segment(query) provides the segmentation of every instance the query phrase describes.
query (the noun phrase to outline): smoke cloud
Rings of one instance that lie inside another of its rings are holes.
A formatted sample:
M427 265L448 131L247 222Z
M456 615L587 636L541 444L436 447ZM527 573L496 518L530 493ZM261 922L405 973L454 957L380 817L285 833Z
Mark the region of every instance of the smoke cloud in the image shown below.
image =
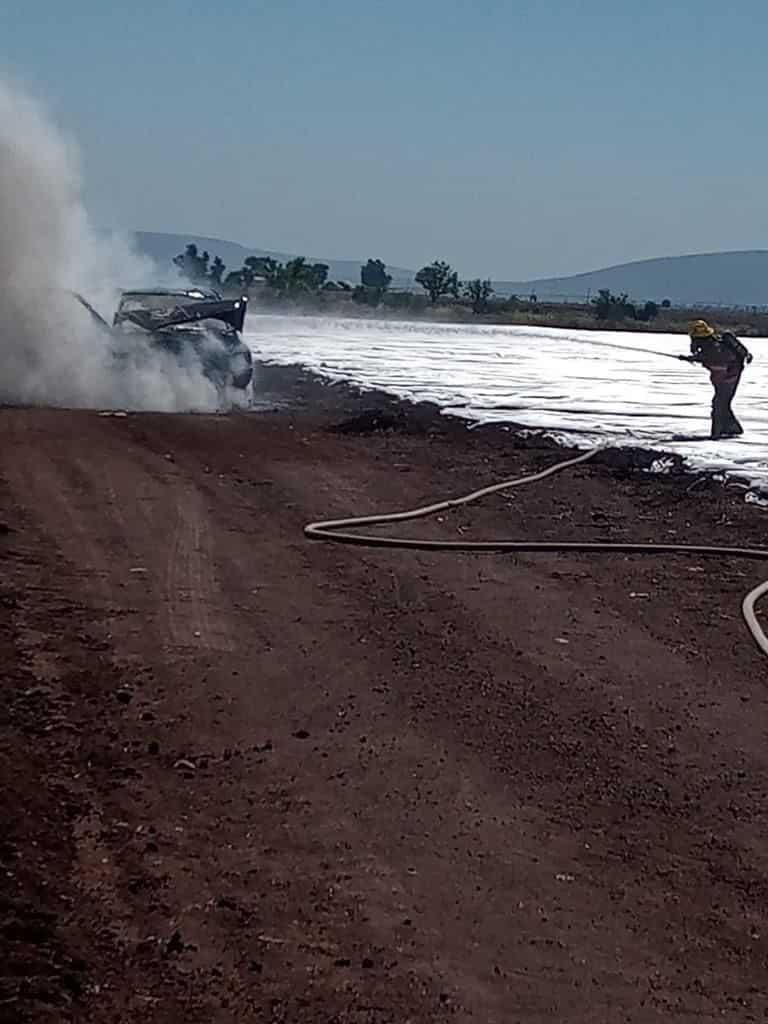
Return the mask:
M37 101L0 80L0 403L175 411L217 409L218 395L195 361L182 368L168 355L139 342L118 359L115 343L71 294L79 291L109 323L121 289L178 284L178 280L159 281L155 266L132 251L128 242L116 236L106 237L93 229L82 202L79 162L76 148L61 136Z

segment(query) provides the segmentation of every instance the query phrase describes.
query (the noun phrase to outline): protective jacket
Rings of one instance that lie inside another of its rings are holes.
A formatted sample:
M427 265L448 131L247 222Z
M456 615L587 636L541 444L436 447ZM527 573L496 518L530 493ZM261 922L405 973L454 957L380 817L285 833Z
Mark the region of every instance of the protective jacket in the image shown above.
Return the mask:
M732 332L726 331L719 335L703 338L692 338L690 345L691 357L710 371L710 376L713 384L737 381L745 364L752 362L752 357L747 349Z

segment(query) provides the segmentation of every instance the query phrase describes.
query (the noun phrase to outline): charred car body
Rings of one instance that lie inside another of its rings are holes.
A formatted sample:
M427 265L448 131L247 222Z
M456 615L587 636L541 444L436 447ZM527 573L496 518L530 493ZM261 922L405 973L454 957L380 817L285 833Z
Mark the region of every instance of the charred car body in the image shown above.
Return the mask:
M82 296L76 295L77 299L110 335L116 357L130 359L139 347L130 345L132 336L168 354L185 369L196 362L204 375L221 391L231 388L245 391L251 383L253 374L252 354L241 338L247 306L247 298L226 301L214 290L198 288L172 290L123 290L111 327Z
M194 288L185 290L123 291L113 321L113 330L129 334L137 330L148 336L151 344L174 356L181 363L188 366L190 355L198 359L204 373L218 389L232 387L242 390L249 388L253 373L251 351L241 339L248 299L226 300L213 290Z

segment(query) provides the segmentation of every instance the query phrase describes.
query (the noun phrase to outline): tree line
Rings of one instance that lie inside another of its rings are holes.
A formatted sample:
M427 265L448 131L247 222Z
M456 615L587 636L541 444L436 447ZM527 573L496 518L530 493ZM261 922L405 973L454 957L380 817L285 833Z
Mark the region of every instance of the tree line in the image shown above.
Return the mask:
M352 299L364 305L378 306L390 289L392 279L383 260L370 258L360 269L360 284L329 280L329 265L317 262L311 263L301 256L282 263L270 257L248 257L240 268L226 273L227 267L218 255L212 258L207 251L200 252L196 244L190 243L182 253L172 259L180 275L193 284L231 292L249 292L259 282L278 297L291 298L323 292L349 293ZM417 271L415 279L434 305L446 297L466 300L477 314L485 312L494 293L490 280L477 279L461 282L457 273L446 261L437 260Z
M362 305L377 307L384 301L393 280L381 259L369 259L360 267L360 283L355 285L344 281L334 281L329 278L329 265L321 262L309 262L303 257L296 257L283 263L270 257L248 257L240 268L226 272L226 266L219 256L211 257L207 251L200 252L196 244L191 243L173 261L181 276L193 284L231 293L249 294L257 284L262 285L277 299L298 299L323 293L345 293L352 300ZM448 297L469 306L477 316L489 312L495 293L491 280L478 278L463 281L447 261L436 260L418 271L414 277L433 306ZM654 301L637 308L625 294L615 296L608 290L601 290L590 304L596 319L607 321L631 319L650 321L658 316L659 307ZM520 301L514 295L505 300L508 307L515 308ZM538 300L535 294L528 299L529 307L535 308ZM663 300L661 307L670 308L669 300Z
M607 289L601 289L596 297L590 300L597 320L618 321L630 319L646 322L652 321L658 317L660 308L656 302L648 301L641 307L630 301L627 292L616 296ZM661 308L668 309L672 306L670 300L666 299L661 302Z

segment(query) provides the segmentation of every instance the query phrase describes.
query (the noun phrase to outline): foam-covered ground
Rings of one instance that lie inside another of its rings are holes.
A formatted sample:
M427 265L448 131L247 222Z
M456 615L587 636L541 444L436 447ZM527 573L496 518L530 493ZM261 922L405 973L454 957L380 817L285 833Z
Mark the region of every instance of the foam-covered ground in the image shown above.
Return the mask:
M297 363L334 379L343 379L412 399L434 401L449 412L482 422L509 420L587 445L603 441L658 448L683 455L693 467L730 471L746 478L762 490L768 490L768 363L761 353L768 351L763 338L747 342L756 359L746 370L733 407L746 429L743 439L715 442L708 441L711 388L706 371L667 357L687 350L687 338L677 335L574 331L523 327L481 327L335 318L250 315L247 324L247 339L260 359L285 364ZM654 349L659 355L639 353L636 348Z

